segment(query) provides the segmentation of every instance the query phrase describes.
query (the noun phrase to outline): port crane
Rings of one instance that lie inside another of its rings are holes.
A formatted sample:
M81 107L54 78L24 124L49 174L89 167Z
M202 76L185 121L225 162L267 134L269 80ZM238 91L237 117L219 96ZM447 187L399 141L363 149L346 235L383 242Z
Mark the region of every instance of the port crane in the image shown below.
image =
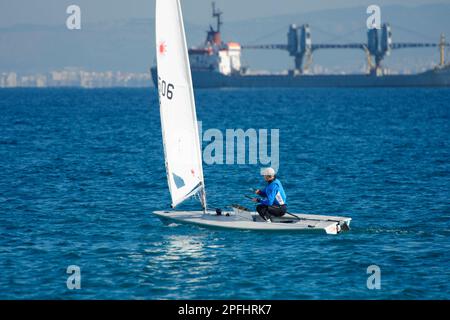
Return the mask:
M367 33L367 43L356 43L334 44L327 43L313 44L311 36L311 29L308 23L300 26L293 24L290 25L287 35L287 44L270 44L248 45L243 45L242 49L275 49L286 50L295 60L295 69L290 71L296 74L306 73L312 63L312 56L314 51L325 49L359 49L364 51L366 55L368 70L368 74L381 75L383 73L381 65L382 60L391 53L392 50L407 48L416 48L435 47L439 48L440 56L439 67L445 66L444 53L445 48L450 46L445 40L445 36L441 34L439 42L435 43L431 42L393 42L392 37L392 30L390 24L386 23L379 29L370 29Z

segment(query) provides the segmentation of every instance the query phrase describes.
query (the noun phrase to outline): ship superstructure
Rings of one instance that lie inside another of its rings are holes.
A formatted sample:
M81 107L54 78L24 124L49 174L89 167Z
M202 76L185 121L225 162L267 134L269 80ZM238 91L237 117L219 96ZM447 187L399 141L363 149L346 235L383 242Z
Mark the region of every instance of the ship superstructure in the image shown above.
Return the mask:
M221 38L221 34L220 30L222 23L221 17L223 13L215 8L215 3L213 3L213 15L217 20L217 26L215 30L211 25L203 46L196 48L191 48L188 50L191 69L193 71L203 71L218 72L224 75L228 75L241 72L241 47L239 43L233 42L224 43Z

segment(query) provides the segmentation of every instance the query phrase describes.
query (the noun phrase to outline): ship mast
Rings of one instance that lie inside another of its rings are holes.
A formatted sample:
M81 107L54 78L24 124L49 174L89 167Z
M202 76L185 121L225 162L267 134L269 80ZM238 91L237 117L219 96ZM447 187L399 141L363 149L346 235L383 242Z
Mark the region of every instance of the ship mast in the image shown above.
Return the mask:
M215 18L217 18L217 27L216 32L219 33L220 33L220 26L224 23L221 20L221 16L223 13L219 8L216 12L215 2L212 2L213 16Z
M212 16L217 19L217 27L216 31L210 24L210 29L207 33L207 38L205 44L208 45L216 45L221 46L222 44L221 36L220 31L221 26L223 23L221 17L223 13L220 9L216 9L215 2L212 2Z

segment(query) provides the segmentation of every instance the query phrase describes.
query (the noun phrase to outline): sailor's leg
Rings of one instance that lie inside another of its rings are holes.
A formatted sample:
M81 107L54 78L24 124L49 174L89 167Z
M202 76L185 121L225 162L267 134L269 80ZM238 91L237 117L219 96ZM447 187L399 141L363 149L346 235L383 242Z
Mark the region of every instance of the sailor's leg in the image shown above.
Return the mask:
M267 208L267 212L268 214L276 217L280 217L284 215L286 213L287 209L285 205L283 206L270 206Z
M267 220L269 216L268 215L267 210L268 212L268 206L266 205L260 204L256 206L256 210L261 217L265 220Z

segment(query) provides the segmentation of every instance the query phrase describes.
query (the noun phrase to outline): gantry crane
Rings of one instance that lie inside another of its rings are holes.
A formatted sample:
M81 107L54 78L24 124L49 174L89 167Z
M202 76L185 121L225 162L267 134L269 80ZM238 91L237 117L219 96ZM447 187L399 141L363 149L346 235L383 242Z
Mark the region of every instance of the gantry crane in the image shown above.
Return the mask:
M409 48L439 47L440 57L439 66L443 67L445 63L444 56L444 49L450 45L445 41L445 37L441 33L440 41L436 43L392 42L391 26L385 22L380 29L370 29L367 33L367 43L326 44L313 44L311 37L311 29L308 24L304 24L298 27L297 25L291 23L287 36L287 44L242 45L242 49L279 49L288 51L290 56L293 56L295 60L295 67L294 72L299 74L306 72L312 63L312 55L315 50L324 49L359 49L364 51L366 55L368 69L368 73L378 75L382 74L381 62L386 56L390 55L391 51L396 49Z

